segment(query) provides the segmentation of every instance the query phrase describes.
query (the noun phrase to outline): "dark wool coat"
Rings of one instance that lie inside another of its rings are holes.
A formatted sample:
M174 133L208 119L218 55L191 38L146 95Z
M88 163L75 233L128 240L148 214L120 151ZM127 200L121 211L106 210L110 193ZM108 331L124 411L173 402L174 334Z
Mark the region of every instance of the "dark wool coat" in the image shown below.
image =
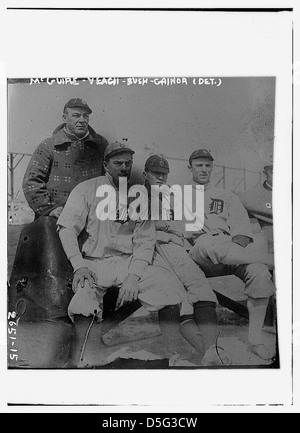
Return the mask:
M108 144L107 140L95 132L89 125L89 134L81 140L73 134L68 134L64 128L65 124L61 124L53 133L52 137L43 140L36 149L28 165L23 181L23 189L26 200L35 213L36 218L42 216L46 216L54 209L60 206L64 206L70 193L76 185L83 181L103 175L103 156L104 150Z

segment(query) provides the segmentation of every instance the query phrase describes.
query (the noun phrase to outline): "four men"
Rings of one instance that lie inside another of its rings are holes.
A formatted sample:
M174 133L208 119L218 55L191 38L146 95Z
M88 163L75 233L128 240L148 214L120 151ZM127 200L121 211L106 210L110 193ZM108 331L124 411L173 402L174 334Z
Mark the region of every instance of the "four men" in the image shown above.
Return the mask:
M64 123L55 130L52 137L43 141L36 150L30 162L23 181L25 197L35 213L36 217L49 215L58 218L57 224L62 245L74 269L73 288L74 296L69 306L69 314L72 319L78 314L86 316L96 314L100 321L103 296L109 287L116 286L120 288L116 308L138 299L148 311L157 311L165 345L166 355L170 358L176 354L176 343L179 332L203 355L211 346L216 345L218 334L215 296L205 276L233 273L243 280L248 298L249 322L249 340L253 352L263 359L271 359L273 355L269 353L262 340L262 330L269 298L276 292L269 271L274 265L273 255L251 249L252 235L248 214L235 193L209 185L214 159L207 149L200 149L192 153L189 159L193 187L201 186L204 190L204 221L199 230L184 233L183 225L173 219L172 205L167 221L160 216L155 223L146 214L133 219L128 216L128 204L133 201L120 186L120 179L130 180L134 151L124 144L117 142L110 144L89 126L89 115L92 111L84 100L75 97L64 106L63 117ZM165 158L155 155L146 160L144 172L145 185L149 199L151 187L166 184L170 166ZM114 191L115 199L107 203L108 208L118 208L115 219L105 218L104 208L99 206L99 199L109 190ZM84 230L88 234L81 250L77 238ZM192 245L189 255L184 247L184 236Z

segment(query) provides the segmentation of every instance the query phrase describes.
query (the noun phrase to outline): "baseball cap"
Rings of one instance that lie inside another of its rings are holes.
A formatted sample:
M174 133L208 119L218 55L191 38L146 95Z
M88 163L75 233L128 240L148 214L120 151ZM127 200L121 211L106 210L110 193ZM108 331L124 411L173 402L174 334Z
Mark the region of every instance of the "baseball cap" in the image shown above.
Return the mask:
M189 158L189 162L190 164L193 159L202 158L207 158L211 160L212 161L214 161L214 159L211 154L207 149L197 149L199 150L195 150L190 156Z
M168 161L164 158L158 155L152 155L146 160L145 165L145 169L152 171L164 173L168 173L170 172L169 165Z
M270 155L270 157L265 159L264 166L264 170L269 170L273 169L273 155Z
M86 101L80 98L74 98L72 99L66 103L64 107L64 111L68 108L78 107L86 109L86 110L90 115L92 112L92 111L90 107L88 105Z
M130 152L128 153L134 154L135 152L126 145L117 141L115 142L110 144L105 148L104 153L104 159L105 159L109 156L111 157L119 153Z

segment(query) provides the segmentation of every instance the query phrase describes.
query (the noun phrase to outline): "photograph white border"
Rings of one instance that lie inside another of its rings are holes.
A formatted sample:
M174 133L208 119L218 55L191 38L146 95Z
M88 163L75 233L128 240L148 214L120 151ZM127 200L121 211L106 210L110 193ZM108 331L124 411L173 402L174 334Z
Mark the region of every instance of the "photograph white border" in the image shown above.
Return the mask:
M171 12L159 12L13 11L4 8L18 2L4 2L1 6L1 34L3 43L0 60L1 120L1 137L3 143L7 143L6 78L97 76L272 76L277 76L275 123L274 173L275 245L280 355L281 366L280 370L158 371L58 371L44 370L25 371L7 370L6 355L6 229L6 211L1 214L3 233L0 316L0 352L1 392L0 408L9 411L14 409L6 406L7 402L54 405L68 405L68 411L76 410L72 405L82 405L81 410L104 412L197 412L232 411L238 406L241 410L258 410L258 404L271 411L295 407L296 391L295 387L296 379L292 380L292 363L299 352L299 341L294 344L294 358L292 358L292 283L291 260L292 210L291 201L292 169L291 126L292 112L292 32L294 13L263 13ZM189 7L224 7L224 2L208 2L173 2L153 3L147 7ZM6 145L1 147L1 184L6 186ZM265 2L267 6L254 1L248 7L293 7L295 2L282 2L278 5ZM141 2L127 2L127 7L142 7ZM300 323L298 315L294 319L296 333ZM76 2L64 2L64 7L75 7ZM7 188L2 187L4 210ZM61 2L53 1L50 7L62 7ZM85 53L75 62L70 61L78 53ZM102 2L101 7L112 7L112 2ZM99 7L99 2L84 2L94 7ZM40 2L32 1L29 6L40 7ZM242 7L241 1L229 6L225 7ZM65 406L60 406L54 411L65 411ZM298 152L294 150L294 160Z

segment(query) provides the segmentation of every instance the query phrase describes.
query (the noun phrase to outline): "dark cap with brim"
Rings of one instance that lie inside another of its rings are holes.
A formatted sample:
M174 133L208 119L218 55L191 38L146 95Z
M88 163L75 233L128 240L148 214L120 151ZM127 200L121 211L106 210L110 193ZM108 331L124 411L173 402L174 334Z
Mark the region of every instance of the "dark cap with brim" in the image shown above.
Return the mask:
M67 108L81 108L85 109L90 115L92 112L91 108L88 105L83 99L79 98L73 98L65 104L64 108L64 112Z
M149 157L145 163L145 170L149 170L155 172L165 173L166 174L170 172L168 161L164 158L158 155L153 155Z
M199 150L195 150L190 156L189 158L189 162L190 164L192 160L200 158L206 158L212 161L214 161L214 159L211 154L207 149L197 149Z
M104 152L104 159L107 159L107 157L111 157L117 154L126 153L130 153L133 155L135 152L123 143L117 142L116 140L116 142L109 144L106 148Z

